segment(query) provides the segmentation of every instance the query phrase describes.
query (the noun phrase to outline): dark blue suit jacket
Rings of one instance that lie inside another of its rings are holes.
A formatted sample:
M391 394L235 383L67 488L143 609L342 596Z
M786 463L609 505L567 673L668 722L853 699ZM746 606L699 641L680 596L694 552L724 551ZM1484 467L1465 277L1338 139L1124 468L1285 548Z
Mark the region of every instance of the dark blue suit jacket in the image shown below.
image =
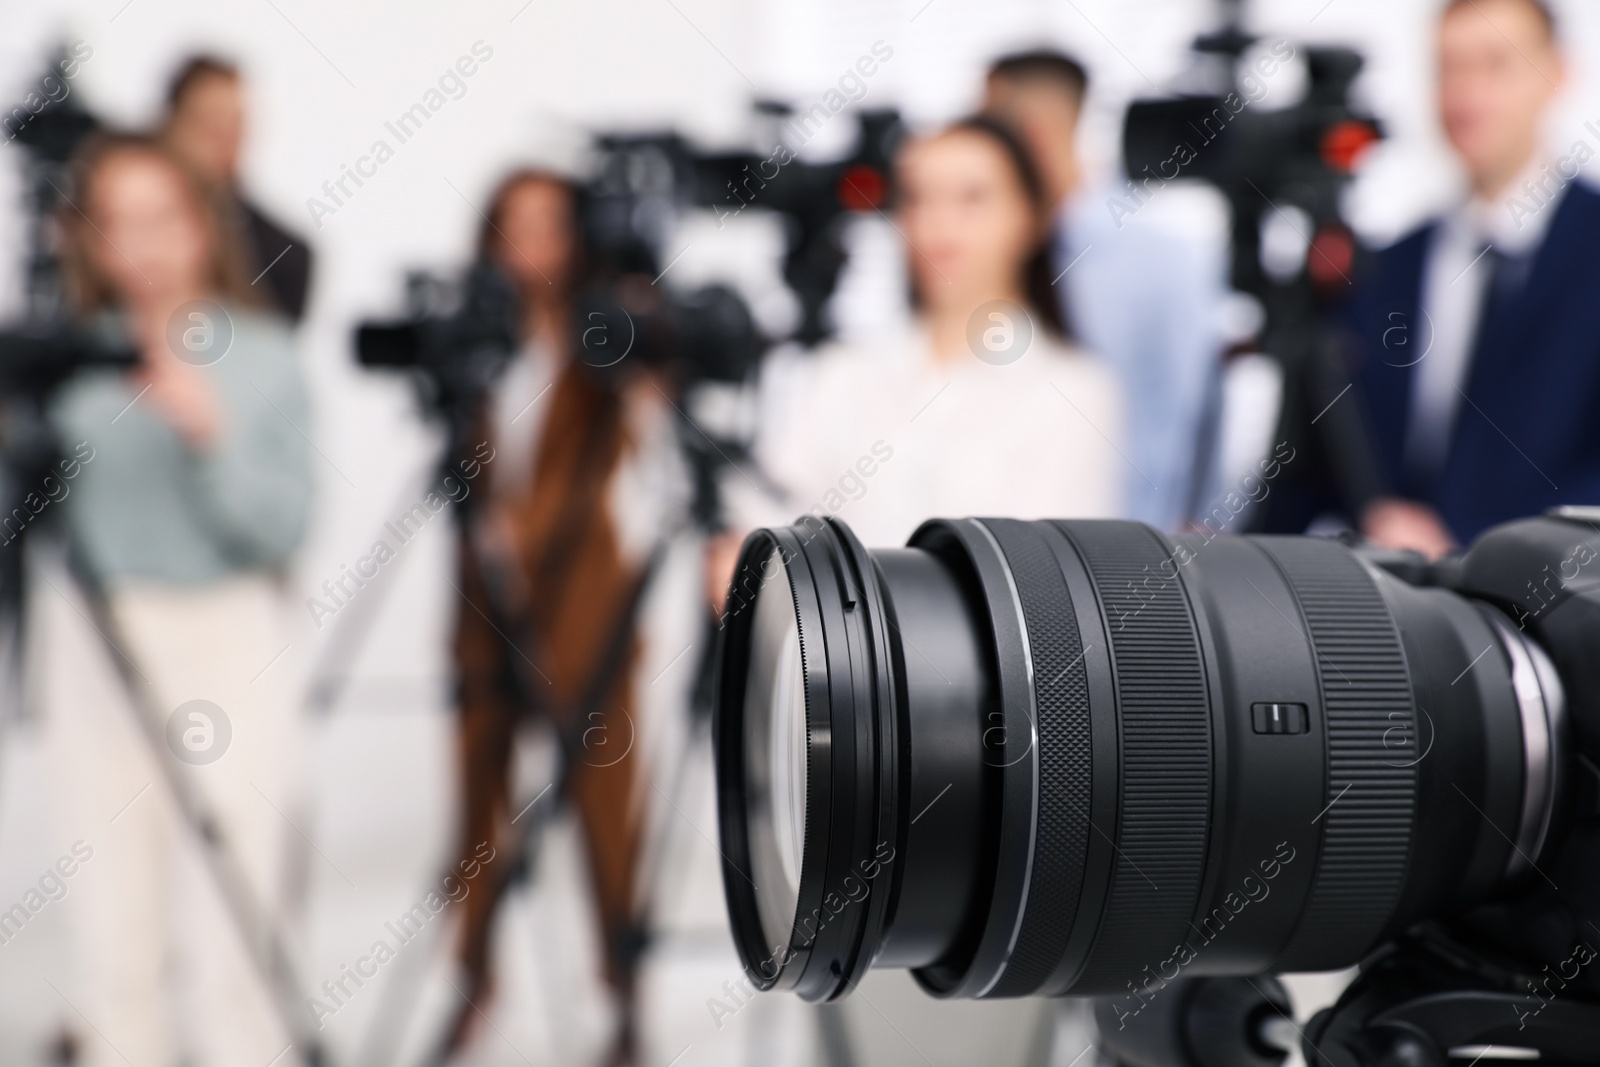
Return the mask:
M1431 223L1377 254L1353 310L1361 342L1356 380L1364 400L1379 464L1396 494L1432 504L1463 544L1494 523L1535 514L1555 504L1600 504L1600 193L1575 183L1567 189L1520 286L1508 300L1487 306L1458 409L1446 462L1438 474L1424 478L1406 470L1402 457L1410 416L1415 363L1431 339L1431 327L1419 308L1424 268L1437 226Z

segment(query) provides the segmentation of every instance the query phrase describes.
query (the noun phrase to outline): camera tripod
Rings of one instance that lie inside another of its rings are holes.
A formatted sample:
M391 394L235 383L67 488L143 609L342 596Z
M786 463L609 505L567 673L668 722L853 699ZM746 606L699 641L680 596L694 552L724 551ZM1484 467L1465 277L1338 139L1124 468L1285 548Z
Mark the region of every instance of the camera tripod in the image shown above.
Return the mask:
M555 764L549 785L518 815L518 833L508 856L495 866L502 872L479 891L491 894L491 908L535 875L544 835L566 794L570 776L585 756L587 738L606 721L605 694L625 665L644 599L669 552L684 534L709 528L702 518L715 508L701 496L714 481L692 464L695 499L685 521L673 523L659 533L634 575L571 707L552 707L547 680L535 662L540 644L532 617L505 595L516 577L484 545L482 496L470 493L455 500L451 509L457 535L476 560L475 574L461 591L492 629L519 653L506 656L493 681L507 707L519 709L523 724L549 726L554 740ZM349 677L348 667L370 636L394 576L390 576L349 607L325 646L307 692L313 710L331 711ZM407 964L386 987L355 1062L363 1067L392 1064L422 988L427 953L409 955ZM672 761L674 769L664 788L674 807L687 783L686 756L708 729L710 649L714 646L715 620L708 613L692 646L699 651L683 758ZM462 1002L432 1036L422 1063L443 1064L459 1045L476 1014L476 989L458 989ZM667 848L658 842L640 859L638 927L617 950L636 960L649 940L647 909ZM441 413L447 436L439 464L430 464L429 479L453 471L452 462L471 451L471 421L448 409Z
M1126 1026L1120 1029L1111 997L1096 1001L1103 1051L1122 1067L1278 1067L1298 1045L1309 1067L1444 1067L1448 1064L1532 1060L1557 1067L1590 1067L1600 1063L1600 1002L1538 984L1539 976L1510 974L1490 966L1469 949L1428 926L1378 950L1334 1005L1318 1013L1302 1028L1293 1022L1284 986L1272 977L1181 978L1172 982L1136 1016L1125 1016Z

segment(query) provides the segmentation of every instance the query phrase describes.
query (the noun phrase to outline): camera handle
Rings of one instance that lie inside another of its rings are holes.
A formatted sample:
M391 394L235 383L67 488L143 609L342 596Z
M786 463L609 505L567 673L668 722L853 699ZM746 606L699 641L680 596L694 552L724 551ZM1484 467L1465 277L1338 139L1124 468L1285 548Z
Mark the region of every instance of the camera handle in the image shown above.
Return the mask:
M1473 1056L1535 1058L1542 1064L1572 1067L1600 1064L1600 1004L1566 989L1562 976L1549 973L1519 979L1528 989L1521 993L1504 981L1490 982L1487 968L1474 965L1471 951L1442 953L1420 940L1406 938L1373 958L1332 1007L1318 1013L1304 1029L1303 1046L1309 1067L1443 1067L1453 1058L1470 1060Z
M1168 982L1136 1011L1127 1011L1125 995L1094 998L1094 1011L1101 1055L1120 1067L1280 1067L1299 1036L1293 1022L1289 996L1280 982L1271 976L1254 977L1180 978Z
M1524 993L1489 983L1467 958L1449 959L1410 939L1380 950L1332 1007L1323 1010L1302 1028L1291 1021L1288 997L1281 984L1271 976L1180 979L1170 982L1135 1013L1127 1012L1124 997L1097 997L1095 1009L1102 1053L1120 1067L1279 1067L1297 1042L1309 1067L1443 1067L1484 1057L1531 1059L1557 1067L1600 1065L1600 1003L1548 987Z

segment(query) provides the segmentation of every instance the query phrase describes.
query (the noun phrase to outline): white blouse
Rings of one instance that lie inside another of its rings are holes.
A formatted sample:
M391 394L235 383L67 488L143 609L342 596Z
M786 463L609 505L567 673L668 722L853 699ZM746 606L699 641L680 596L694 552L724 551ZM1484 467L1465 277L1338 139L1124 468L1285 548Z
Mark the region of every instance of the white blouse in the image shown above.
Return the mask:
M763 491L760 472L736 470L725 482L734 524L747 528L791 522L803 512L837 516L849 524L868 547L901 545L926 518L970 515L1027 518L1113 517L1121 513L1128 472L1125 460L1123 402L1114 376L1102 363L1040 335L1016 362L996 366L967 355L953 361L934 358L924 332L917 330L873 348L833 346L818 353L773 358L761 378L761 420L753 455L762 472L788 495L782 501Z
M622 460L610 474L606 500L625 556L632 564L642 562L662 538L675 536L686 528L690 494L689 476L678 450L672 411L665 395L644 377L628 383L623 392L623 422L627 446ZM563 363L547 345L536 343L523 347L489 396L489 417L495 452L491 470L496 493L521 492L534 476L540 443Z

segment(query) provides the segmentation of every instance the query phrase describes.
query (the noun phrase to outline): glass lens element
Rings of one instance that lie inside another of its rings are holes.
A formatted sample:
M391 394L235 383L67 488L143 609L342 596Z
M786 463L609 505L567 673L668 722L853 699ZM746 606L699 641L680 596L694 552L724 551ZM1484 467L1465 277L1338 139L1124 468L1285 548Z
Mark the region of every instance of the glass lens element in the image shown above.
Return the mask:
M804 846L807 791L808 732L802 651L795 603L782 559L775 548L759 570L764 582L754 608L749 671L744 710L745 751L748 816L756 897L766 943L778 955L789 943L797 907Z

